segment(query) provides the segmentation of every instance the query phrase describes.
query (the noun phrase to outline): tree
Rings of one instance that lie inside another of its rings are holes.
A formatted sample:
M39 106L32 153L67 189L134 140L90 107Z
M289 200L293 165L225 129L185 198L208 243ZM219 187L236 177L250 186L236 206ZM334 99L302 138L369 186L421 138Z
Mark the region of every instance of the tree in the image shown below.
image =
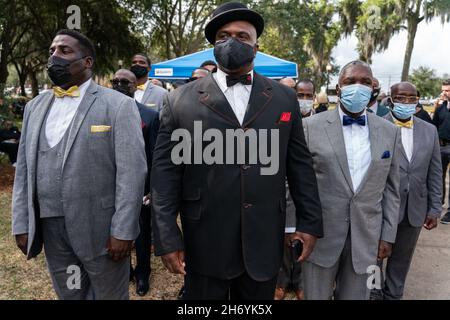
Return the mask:
M302 78L312 78L317 88L323 85L326 80L326 66L332 62L331 56L332 50L336 45L340 37L342 30L339 23L333 20L333 16L336 8L332 2L324 0L310 0L306 1L288 0L275 2L266 0L262 0L257 3L256 10L262 13L267 23L266 30L259 42L261 50L268 53L288 60L295 61L299 66L299 76ZM335 73L339 70L336 65L332 72Z
M442 80L436 75L435 70L427 67L422 66L412 71L410 78L410 82L416 86L422 97L436 97L440 93Z
M450 21L450 4L448 0L397 0L402 4L403 12L403 16L406 22L407 26L408 38L405 52L401 79L403 81L407 81L409 72L412 55L414 47L414 42L419 23L423 21L430 21L436 16L440 17L442 23Z
M169 59L195 52L207 46L204 35L204 28L209 20L213 10L220 1L212 0L193 0L189 1L183 0L143 0L139 1L124 1L124 5L132 9L137 14L135 21L141 32L146 33L150 29L149 35L150 45L148 46L151 51L153 56L157 56L164 59Z

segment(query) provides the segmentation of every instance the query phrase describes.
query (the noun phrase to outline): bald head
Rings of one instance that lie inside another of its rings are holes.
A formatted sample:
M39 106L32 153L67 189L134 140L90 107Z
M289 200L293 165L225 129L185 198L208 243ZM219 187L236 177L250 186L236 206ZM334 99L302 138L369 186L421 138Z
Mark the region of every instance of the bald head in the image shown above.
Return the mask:
M291 88L295 88L296 83L295 80L289 77L285 77L287 78L282 78L279 82L279 83Z
M137 89L137 79L134 73L127 69L119 69L115 74L113 80L112 79L113 89L131 97L134 97L134 94Z
M417 97L417 89L415 85L409 82L400 82L391 86L391 96L393 97L398 95L413 96Z
M136 82L137 80L136 75L135 77L134 73L127 69L120 69L115 73L114 78L124 78L130 81L131 82Z
M373 88L373 76L372 71L369 65L362 61L356 60L358 61L353 61L349 63L343 67L340 73L338 82L341 87L346 85L359 84L365 85Z

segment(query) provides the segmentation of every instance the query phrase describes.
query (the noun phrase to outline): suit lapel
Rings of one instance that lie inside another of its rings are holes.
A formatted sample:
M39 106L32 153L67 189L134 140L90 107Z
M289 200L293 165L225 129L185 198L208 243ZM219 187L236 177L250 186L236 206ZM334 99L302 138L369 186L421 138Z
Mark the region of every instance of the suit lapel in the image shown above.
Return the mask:
M409 163L412 164L416 157L417 153L420 148L420 141L419 141L423 136L422 132L422 128L421 124L417 122L415 117L413 115L413 150L411 160Z
M244 117L243 124L244 129L259 116L264 110L272 98L272 88L269 82L263 77L256 73L254 73L254 79L251 93L248 104L246 113Z
M98 85L92 81L85 94L80 104L76 113L72 124L69 128L69 135L67 143L64 154L63 162L62 167L64 168L65 163L70 152L72 146L85 117L96 98L95 94L97 90Z
M31 139L29 157L30 155L30 172L35 172L37 158L40 133L45 117L47 112L54 100L54 95L49 92L41 101L38 106L35 106L36 110L32 121L29 125L33 124L32 132L30 134ZM32 177L35 178L35 174L32 174Z
M347 156L341 121L339 119L339 115L338 106L334 111L330 112L327 120L328 124L325 129L327 135L334 152L336 156L341 169L347 183L352 191L354 193L353 185L349 169Z
M376 120L376 115L367 113L367 124L369 127L369 136L371 155L371 161L368 169L360 184L356 193L363 189L364 186L369 178L371 174L374 169L374 161L381 158L385 150L383 150L383 136L380 132L379 126Z
M404 163L408 164L409 162L408 158L406 154L406 152L403 146L403 143L401 143L401 147L400 148L401 154L403 158L403 161L400 161L401 164ZM391 113L390 112L383 118L389 121L394 124L394 119Z
M204 82L200 86L198 90L200 94L199 101L204 105L222 117L231 124L235 126L241 127L241 126L235 114L222 91L221 90L213 77L212 73L206 78L202 80L196 80Z
M150 96L151 92L153 88L153 84L149 81L148 83L142 99L141 101L144 102L148 101L147 100Z

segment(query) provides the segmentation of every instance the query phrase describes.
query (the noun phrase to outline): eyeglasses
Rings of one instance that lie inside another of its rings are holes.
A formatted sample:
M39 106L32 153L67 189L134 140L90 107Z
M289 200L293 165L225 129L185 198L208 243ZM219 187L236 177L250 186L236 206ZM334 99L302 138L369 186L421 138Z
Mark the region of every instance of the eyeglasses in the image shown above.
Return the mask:
M409 96L395 95L397 96L393 96L392 99L394 102L407 103L412 103L410 104L417 103L418 103L419 99L417 96Z
M116 78L109 81L112 83L110 84L115 85L120 85L127 86L132 82L127 79L120 79Z

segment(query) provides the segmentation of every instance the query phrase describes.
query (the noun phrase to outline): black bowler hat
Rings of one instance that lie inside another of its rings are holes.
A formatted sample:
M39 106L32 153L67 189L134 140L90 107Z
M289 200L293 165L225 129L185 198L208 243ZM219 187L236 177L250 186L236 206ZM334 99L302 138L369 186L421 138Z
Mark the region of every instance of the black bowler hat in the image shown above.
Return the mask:
M208 23L205 28L205 35L208 41L212 44L214 44L217 31L224 25L230 22L235 21L241 20L246 21L252 24L255 28L257 33L257 38L261 35L264 29L264 20L260 14L255 11L248 9L246 5L238 2L228 2L221 5L215 9L213 13L212 18Z

